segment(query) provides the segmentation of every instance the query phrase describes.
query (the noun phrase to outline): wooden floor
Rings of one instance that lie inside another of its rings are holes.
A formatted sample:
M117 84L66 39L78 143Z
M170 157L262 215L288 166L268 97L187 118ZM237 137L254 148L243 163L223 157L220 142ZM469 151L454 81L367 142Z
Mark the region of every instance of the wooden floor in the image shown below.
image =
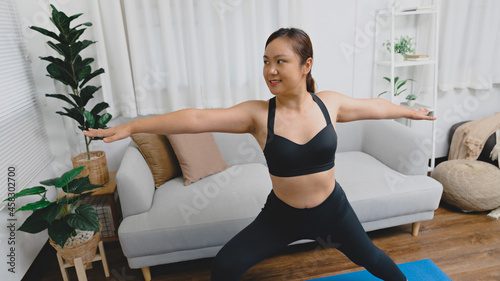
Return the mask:
M396 263L404 263L429 258L455 281L500 280L500 220L491 219L486 213L473 213L465 214L447 206L442 206L436 211L434 220L422 223L419 237L411 236L411 226L409 225L371 232L369 234L375 244L393 258ZM258 264L245 274L242 280L303 280L362 270L347 259L335 249L327 249L316 243L309 243L289 247L278 254ZM102 267L99 263L94 263L94 267L86 272L89 280L113 280L122 281L143 280L141 270L130 270L118 242L105 244L111 277L105 279ZM153 280L210 280L210 259L199 260L152 267L151 272ZM63 280L54 254L49 267L39 275L43 281ZM73 267L69 271L71 280L77 280Z

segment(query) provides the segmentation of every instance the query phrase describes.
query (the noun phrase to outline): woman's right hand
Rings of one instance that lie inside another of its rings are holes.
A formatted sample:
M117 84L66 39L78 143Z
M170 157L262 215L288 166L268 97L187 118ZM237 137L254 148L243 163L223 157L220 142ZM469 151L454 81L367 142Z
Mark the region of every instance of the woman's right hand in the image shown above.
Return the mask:
M110 143L119 140L129 137L132 133L131 126L130 122L125 124L105 129L93 129L91 128L87 131L83 131L84 135L88 137L104 137L103 141L106 143Z

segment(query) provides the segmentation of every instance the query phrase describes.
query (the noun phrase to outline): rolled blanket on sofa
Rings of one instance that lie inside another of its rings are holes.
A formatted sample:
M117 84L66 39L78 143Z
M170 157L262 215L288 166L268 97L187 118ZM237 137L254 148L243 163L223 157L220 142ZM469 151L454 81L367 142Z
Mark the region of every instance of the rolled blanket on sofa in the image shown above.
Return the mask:
M465 123L456 130L452 138L449 155L449 160L457 159L476 160L480 154L488 137L500 129L500 111L492 116ZM498 140L497 145L498 147Z

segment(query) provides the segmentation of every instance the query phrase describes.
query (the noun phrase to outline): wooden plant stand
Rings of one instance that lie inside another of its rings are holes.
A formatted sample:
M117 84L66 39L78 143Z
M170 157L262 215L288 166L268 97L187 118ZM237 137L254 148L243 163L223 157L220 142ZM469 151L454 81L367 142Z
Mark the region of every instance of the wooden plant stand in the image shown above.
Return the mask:
M68 264L58 252L57 257L62 275L64 281L69 281L67 272L67 268L74 266L76 270L77 276L79 281L88 281L86 274L85 269L86 271L86 265L84 265L81 258L74 259L74 265ZM92 269L92 262L101 261L103 265L105 276L108 277L110 276L107 262L103 245L103 241L99 241L98 247L99 251L94 258L88 265Z

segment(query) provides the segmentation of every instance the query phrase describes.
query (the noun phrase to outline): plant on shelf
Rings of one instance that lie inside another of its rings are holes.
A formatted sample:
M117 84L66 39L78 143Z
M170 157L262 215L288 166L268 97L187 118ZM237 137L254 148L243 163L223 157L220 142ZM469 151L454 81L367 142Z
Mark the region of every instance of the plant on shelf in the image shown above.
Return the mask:
M414 38L413 38L409 36L402 36L400 38L396 39L395 38L394 47L394 53L399 54L400 54L404 57L409 54L413 54L415 52L414 47ZM386 48L389 53L391 52L391 47L392 45L390 40L388 40L382 45L386 47Z
M394 80L394 96L398 96L402 93L408 89L406 88L402 89L403 85L404 87L408 81L416 82L414 79L410 79L400 80L399 77L395 77ZM390 83L391 83L391 79L388 77L384 77L382 78ZM391 91L383 91L385 92L381 92L378 96L379 97L384 94L389 92Z
M51 5L52 9L52 15L50 19L60 33L58 34L40 27L30 26L31 29L36 31L55 40L57 42L49 41L46 43L59 54L61 58L50 56L40 57L40 59L49 62L47 68L48 76L70 87L72 92L68 95L64 94L46 94L46 96L59 99L67 103L69 107L63 107L64 111L57 111L56 113L62 116L66 116L74 120L78 123L78 127L81 131L91 129L105 128L107 123L111 120L112 116L108 113L100 114L109 107L108 103L104 102L97 103L92 109L88 110L87 105L94 95L101 87L97 87L89 84L90 80L105 72L103 68L92 71L90 64L95 60L92 58L82 58L78 53L97 42L88 40L78 40L87 28L78 28L84 26L89 27L93 25L89 22L82 23L70 28L71 22L83 14L68 16ZM74 160L74 167L88 165L88 163L75 164L76 161L85 160L91 160L91 153L89 146L91 142L103 138L89 138L82 133L85 141L86 153L78 156L77 160ZM99 152L95 154L105 159L104 152ZM105 177L109 177L107 174L107 165L103 165L106 166ZM83 175L87 175L89 171L84 171ZM100 184L105 182L94 182Z
M407 95L405 99L409 101L414 100L418 99L417 98L417 96L413 94L408 94L410 95Z
M100 232L99 227L98 215L94 208L87 204L81 204L81 199L90 196L93 190L102 186L91 184L88 177L75 178L80 174L84 167L83 166L71 170L65 173L61 177L45 180L40 182L41 185L50 186L54 186L57 195L62 189L66 195L53 201L49 201L46 196L48 191L46 187L42 186L37 186L19 191L14 195L5 200L13 201L17 198L32 195L38 195L42 198L35 202L27 204L16 211L34 211L17 230L33 234L48 229L48 234L55 244L63 248L70 237L77 235L75 230Z
M413 94L408 94L410 95L407 95L405 99L408 101L408 105L410 106L414 106L415 104L415 102L417 98L417 96Z

